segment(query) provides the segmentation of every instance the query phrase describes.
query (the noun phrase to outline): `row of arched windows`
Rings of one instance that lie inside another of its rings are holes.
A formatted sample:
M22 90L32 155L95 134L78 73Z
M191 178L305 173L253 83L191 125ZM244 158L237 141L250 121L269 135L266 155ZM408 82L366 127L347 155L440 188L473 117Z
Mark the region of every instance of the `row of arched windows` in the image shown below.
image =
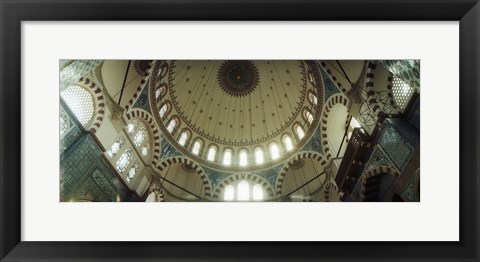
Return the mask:
M282 145L280 146L275 142L271 142L268 147L268 156L270 160L275 160L281 157L281 153L285 151L292 151L294 148L294 143L292 137L288 134L284 134L282 137ZM228 148L224 150L221 156L218 155L219 148L215 145L210 145L207 150L206 157L207 160L213 162L218 162L226 166L231 166L233 161L233 150ZM188 149L188 143L191 137L191 132L187 129L183 129L178 137L177 141L181 146L185 147L193 154L199 156L203 150L204 142L199 138L193 139L193 141L190 148ZM254 162L258 165L263 164L267 158L262 147L257 147L254 151ZM250 157L248 155L248 149L241 149L238 153L238 166L248 166ZM166 126L167 132L172 133L179 126L179 121L177 117L172 117ZM302 126L298 123L295 123L293 129L297 139L299 141L305 136L305 132ZM313 122L313 116L307 111L310 116Z
M287 151L292 151L294 148L294 141L290 135L286 134L282 137L282 145L279 145L275 142L270 143L266 153L263 148L259 147L254 150L254 156L250 158L247 150L239 150L237 157L237 162L239 166L247 166L253 163L258 165L262 164L268 159L275 160L281 157L282 152ZM205 146L203 140L198 138L194 139L191 138L192 134L188 129L183 129L177 138L178 144L186 148L193 154L198 156L202 155L202 151ZM234 152L230 149L226 149L219 155L219 148L214 145L210 145L205 156L208 161L221 163L226 166L232 165L234 156ZM180 124L180 119L175 115L169 118L171 119L165 124L167 132L173 135ZM171 111L172 107L171 102L167 100L162 103L159 109L160 118L164 120ZM305 137L305 131L300 123L293 124L293 131L298 142ZM307 108L303 108L302 113L306 125L312 125L314 118L314 114ZM166 94L167 90L166 84L160 84L156 90L156 95L157 101ZM314 109L317 106L318 100L316 93L309 89L308 98Z
M239 182L227 185L224 190L223 200L226 201L251 201L249 200L259 201L264 199L264 190L261 185L257 183L253 184L250 183L246 180L240 180Z

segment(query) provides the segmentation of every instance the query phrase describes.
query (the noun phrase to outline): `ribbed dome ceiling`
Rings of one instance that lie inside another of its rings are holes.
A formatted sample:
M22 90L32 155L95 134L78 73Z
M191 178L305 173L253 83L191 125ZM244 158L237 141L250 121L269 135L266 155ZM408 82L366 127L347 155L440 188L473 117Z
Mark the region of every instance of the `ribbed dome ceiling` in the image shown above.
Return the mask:
M232 145L254 145L272 138L288 128L299 113L306 94L306 80L304 62L294 61L221 61L176 61L171 63L169 78L170 93L173 104L181 119L185 123L193 130L204 137L219 144ZM251 80L252 87L245 87L243 79ZM238 89L231 80L239 79ZM242 91L243 86L246 93L239 95L234 91ZM245 68L245 64L252 67L251 71Z
M322 103L323 85L314 85L315 81L307 81L319 76L313 72L307 62L295 60L228 60L181 60L156 62L152 73L153 77L150 86L153 113L167 139L183 153L190 156L194 160L211 167L223 169L217 155L214 160L207 161L207 148L216 147L217 154L230 150L236 160L240 150L248 150L248 163L252 163L254 148L262 147L266 154L272 142L282 147L286 135L293 139L294 150L280 148L280 158L265 156L265 164L251 166L251 170L265 167L286 159L308 140L318 122ZM191 154L194 141L201 140L201 151ZM294 126L301 126L303 134L300 138L294 134ZM174 118L178 124L172 131L166 128ZM184 131L188 133L188 139L179 138ZM233 160L229 170L239 165ZM312 96L318 97L313 104ZM163 107L167 113L161 112ZM317 83L322 83L319 78ZM307 118L306 111L310 114Z

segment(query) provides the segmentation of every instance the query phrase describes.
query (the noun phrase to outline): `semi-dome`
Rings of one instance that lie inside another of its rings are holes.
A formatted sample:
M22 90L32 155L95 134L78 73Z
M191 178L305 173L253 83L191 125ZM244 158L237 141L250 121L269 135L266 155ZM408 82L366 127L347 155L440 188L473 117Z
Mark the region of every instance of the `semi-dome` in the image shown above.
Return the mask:
M317 125L322 105L323 88L319 73L310 68L308 62L295 60L181 60L179 61L155 61L150 82L150 94L153 113L165 138L180 151L198 162L216 169L241 170L256 170L272 166L293 155L310 137Z

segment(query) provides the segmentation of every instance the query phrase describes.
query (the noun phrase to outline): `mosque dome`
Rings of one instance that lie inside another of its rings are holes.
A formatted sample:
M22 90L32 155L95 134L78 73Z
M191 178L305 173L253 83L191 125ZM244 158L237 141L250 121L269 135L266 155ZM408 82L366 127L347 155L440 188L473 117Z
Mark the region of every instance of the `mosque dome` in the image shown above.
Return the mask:
M289 158L309 140L318 125L323 101L323 87L319 72L315 72L314 66L310 67L308 61L290 60L178 60L174 61L155 61L149 86L152 112L165 138L179 151L200 163L215 169L234 171L250 171L268 168Z

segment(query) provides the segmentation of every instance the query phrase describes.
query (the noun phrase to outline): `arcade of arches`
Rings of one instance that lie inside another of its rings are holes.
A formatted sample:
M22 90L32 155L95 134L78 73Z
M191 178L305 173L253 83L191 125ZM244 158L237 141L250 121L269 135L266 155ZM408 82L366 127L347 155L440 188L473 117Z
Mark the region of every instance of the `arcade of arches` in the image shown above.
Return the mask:
M96 201L148 202L189 201L298 201L302 202L413 201L420 201L420 62L416 60L272 60L61 60L60 65L60 200L77 202Z

